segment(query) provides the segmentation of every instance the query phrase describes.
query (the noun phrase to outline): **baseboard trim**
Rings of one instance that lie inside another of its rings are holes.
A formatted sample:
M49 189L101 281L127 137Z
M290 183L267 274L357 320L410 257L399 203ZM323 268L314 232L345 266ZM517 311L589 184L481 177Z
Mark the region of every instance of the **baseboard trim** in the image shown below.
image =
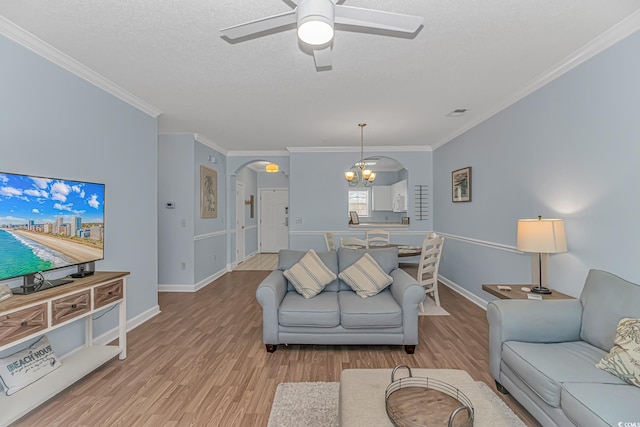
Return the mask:
M446 278L439 274L437 279L452 290L464 297L476 305L485 310L487 309L488 302L467 290L461 286L450 280Z
M257 250L249 254L246 254L244 259L238 263L237 259L235 260L227 266L227 271L231 271L236 267L241 264L248 261L249 260L260 253Z
M160 313L159 305L157 305L126 321L126 327L127 333L131 331ZM93 339L93 345L106 345L118 338L119 329L116 327L108 331ZM82 347L73 350L66 354L69 355L78 350Z
M200 281L195 284L158 284L158 292L186 292L190 293L195 292L203 288L212 282L225 274L229 271L227 266L217 272L206 278Z
M221 277L225 274L227 273L226 268L220 270L212 275L202 280L195 285L195 291L199 290L205 287L217 279Z

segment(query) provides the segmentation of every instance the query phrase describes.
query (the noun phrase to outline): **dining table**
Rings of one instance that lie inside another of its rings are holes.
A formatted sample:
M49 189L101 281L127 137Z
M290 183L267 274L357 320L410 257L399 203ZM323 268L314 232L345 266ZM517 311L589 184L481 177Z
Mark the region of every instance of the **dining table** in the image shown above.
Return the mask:
M415 246L403 244L398 244L390 243L385 245L370 246L370 248L379 248L398 247L398 257L409 257L420 256L422 248L419 246Z

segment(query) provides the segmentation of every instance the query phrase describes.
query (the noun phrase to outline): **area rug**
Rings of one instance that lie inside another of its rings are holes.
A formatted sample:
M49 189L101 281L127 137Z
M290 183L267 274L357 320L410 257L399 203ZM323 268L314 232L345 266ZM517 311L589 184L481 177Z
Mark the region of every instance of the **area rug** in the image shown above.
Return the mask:
M444 309L436 305L434 300L430 296L426 296L423 303L424 311L418 311L419 316L438 316L451 315Z
M301 426L312 427L325 427L338 426L338 412L339 382L300 382L298 383L281 383L277 387L267 427L297 427Z
M299 383L280 383L277 388L268 422L268 427L338 427L339 382L301 382ZM503 415L509 419L509 425L515 427L527 427L497 395L483 382L476 382L482 392L499 410Z

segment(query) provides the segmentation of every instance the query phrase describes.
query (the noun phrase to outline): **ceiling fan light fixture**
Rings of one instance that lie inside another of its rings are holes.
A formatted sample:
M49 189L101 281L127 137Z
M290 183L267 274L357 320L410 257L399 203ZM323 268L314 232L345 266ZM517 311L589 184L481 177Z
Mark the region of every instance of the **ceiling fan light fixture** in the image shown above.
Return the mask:
M314 46L327 44L333 39L334 33L334 3L330 0L305 0L297 7L298 29L297 31L299 39L303 42Z

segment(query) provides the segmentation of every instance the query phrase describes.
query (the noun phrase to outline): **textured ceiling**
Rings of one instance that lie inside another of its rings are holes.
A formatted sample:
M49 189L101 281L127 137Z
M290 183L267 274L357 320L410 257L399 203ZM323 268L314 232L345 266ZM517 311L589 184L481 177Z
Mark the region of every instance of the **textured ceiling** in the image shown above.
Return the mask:
M315 71L313 56L299 45L294 28L232 44L219 37L219 29L290 10L295 4L280 0L194 0L187 2L179 0L1 0L0 14L163 112L159 120L160 132L197 132L227 150L282 150L288 147L359 146L359 122L366 122L365 146L439 146L469 126L501 108L538 77L549 72L570 55L640 9L639 0L488 0L482 1L418 0L345 0L345 5L423 16L425 24L413 38L384 36L346 29L336 31L332 52L333 68L329 71ZM463 117L445 117L450 111L460 107L470 109Z

